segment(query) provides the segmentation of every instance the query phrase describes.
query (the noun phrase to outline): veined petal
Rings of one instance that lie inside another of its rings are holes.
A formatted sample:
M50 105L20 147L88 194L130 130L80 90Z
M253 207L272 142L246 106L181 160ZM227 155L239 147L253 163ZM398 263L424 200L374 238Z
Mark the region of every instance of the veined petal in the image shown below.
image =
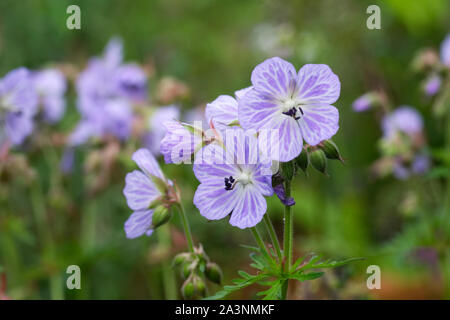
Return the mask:
M241 185L237 184L233 190L225 190L223 178L222 178L216 182L201 183L195 193L193 202L198 209L201 215L210 220L218 220L223 218L230 214L237 204L241 199L243 195L243 189Z
M337 100L340 94L340 82L338 78L327 65L321 64L306 64L299 70L298 77L298 95L296 99L303 104L312 104L316 103L331 104Z
M260 64L256 66L251 75L251 81L255 90L267 97L278 100L284 100L290 98L295 91L297 86L296 84L297 80L297 72L292 64L278 57L274 57L266 60Z
M305 105L301 107L303 111L303 116L298 120L303 138L309 145L316 145L324 140L330 139L339 129L339 112L334 106L323 104L319 104L317 105Z
M281 106L280 102L273 98L260 93L254 89L247 92L239 101L238 108L238 116L239 124L245 129L253 129L258 130L262 128L270 127L273 119L278 116L282 112L279 112Z
M202 183L215 183L212 181L220 181L222 188L224 188L224 183L223 178L231 176L235 176L239 173L237 168L235 164L231 163L227 164L226 161L225 150L221 146L214 144L210 144L202 149L196 154L195 163L193 167L194 173L197 179Z
M140 236L144 234L150 236L153 232L152 228L151 230L153 210L145 210L141 211L134 211L125 223L124 226L127 238L132 239Z
M272 153L272 160L284 162L290 161L298 156L302 150L303 144L302 133L299 127L299 123L292 117L283 115L275 119L274 125L274 129L278 130L279 140L277 141L271 141L275 144L270 147L278 152ZM277 153L279 159L276 159Z
M123 192L127 200L128 206L133 210L143 210L148 209L152 201L161 195L153 183L148 176L138 170L134 170L134 171L126 175L126 184Z
M143 171L148 175L151 175L160 178L165 181L165 178L156 160L149 150L143 148L138 150L132 155L132 159L140 168Z
M252 89L253 89L253 86L248 86L250 87L245 88L235 91L235 96L237 100L239 100Z
M259 223L262 219L267 209L267 205L266 201L256 188L250 185L246 185L242 191L242 195L236 205L232 213L229 223L234 226L241 228L241 229L253 227Z
M234 121L238 120L238 104L236 100L232 97L227 95L221 95L216 99L212 102L207 104L205 111L205 115L208 123L212 120L214 124L219 126L228 125Z
M268 164L260 164L260 166L259 164L254 172L253 177L253 179L255 188L263 195L265 196L269 196L273 195L274 191L272 187L272 175L266 173L270 172L270 165ZM266 171L263 170L266 169Z

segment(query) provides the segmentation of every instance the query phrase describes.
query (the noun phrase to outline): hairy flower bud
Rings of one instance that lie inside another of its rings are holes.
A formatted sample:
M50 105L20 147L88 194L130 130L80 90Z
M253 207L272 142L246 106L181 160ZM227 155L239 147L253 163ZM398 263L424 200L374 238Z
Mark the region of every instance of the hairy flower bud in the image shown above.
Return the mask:
M173 265L175 266L190 262L192 261L192 254L187 252L185 252L176 255L173 260Z
M309 155L307 151L305 150L303 150L300 154L295 160L297 167L298 167L303 171L306 173L306 171L309 165L310 160L309 159Z
M194 291L195 291L194 285L191 279L192 278L188 278L184 283L181 289L182 294L185 300L186 299L192 299L194 295Z
M209 261L206 266L205 274L208 279L217 284L221 284L223 276L220 268L216 263L210 262Z
M342 163L343 161L343 159L340 154L339 149L335 143L331 140L325 140L320 144L320 148L324 151L325 155L328 159L336 159L341 161Z
M152 222L153 228L156 228L168 222L171 218L172 214L170 210L164 206L160 205L154 210L152 218Z
M320 149L316 149L310 153L310 160L313 167L320 172L328 176L327 171L327 160L324 151Z
M206 294L206 289L204 281L202 280L200 276L196 275L195 274L192 278L193 283L194 287L194 291L195 295L202 297L204 297Z

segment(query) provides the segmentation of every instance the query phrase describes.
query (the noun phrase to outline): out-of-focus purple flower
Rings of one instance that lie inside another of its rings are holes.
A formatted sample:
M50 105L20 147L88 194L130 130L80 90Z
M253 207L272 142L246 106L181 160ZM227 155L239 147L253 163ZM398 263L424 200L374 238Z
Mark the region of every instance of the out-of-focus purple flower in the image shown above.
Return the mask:
M366 93L358 98L353 102L352 107L355 112L362 112L370 109L371 107L372 109L373 99L373 95L370 93Z
M36 91L39 96L40 102L43 108L44 119L50 123L54 123L60 120L64 114L65 110L65 101L64 96L67 86L65 77L58 69L47 69L45 70L39 71L33 74L33 81Z
M147 96L147 80L145 72L140 67L135 64L126 64L118 69L115 81L116 81L120 94L128 98L133 101L142 102L146 100Z
M92 137L101 137L105 135L111 135L123 140L127 139L131 132L132 122L134 118L132 110L132 104L137 101L142 102L146 97L146 81L145 74L137 65L131 64L122 65L123 51L121 40L115 38L110 41L105 50L103 57L91 59L86 69L80 74L76 84L78 96L77 106L82 116L81 122L72 136L70 140L72 143L83 143Z
M428 79L427 80L424 87L425 94L430 97L434 96L435 95L438 93L441 87L442 81L439 75L434 75Z
M127 238L135 238L145 234L149 236L153 233L152 222L153 209L149 209L152 202L163 196L161 192L153 181L154 177L158 178L167 183L157 162L151 153L145 149L140 149L133 154L132 158L142 171L136 170L126 175L126 185L123 191L127 201L128 206L134 211L125 223L124 227Z
M382 121L382 128L384 137L389 138L393 136L399 132L402 132L411 136L422 131L423 127L423 121L422 117L417 110L409 106L401 106L385 116Z
M332 104L338 99L340 92L340 83L338 78L327 65L316 64L307 64L297 73L293 65L280 58L276 57L264 61L253 70L251 80L253 87L240 99L238 109L239 123L245 129L274 129L279 131L279 159L275 159L283 162L292 160L299 155L302 150L304 140L311 145L316 145L322 141L331 138L338 130L339 111Z
M194 194L194 203L204 217L210 220L219 220L231 214L229 223L242 229L252 227L261 221L268 207L264 196L271 196L273 192L271 182L270 165L270 161L260 161L257 141L255 137L247 134L241 129L232 130L234 136L229 140L225 141L225 149L217 144L211 144L203 148L201 163L194 164L194 172L197 178L201 183Z
M32 83L29 71L24 68L18 68L8 73L4 78L0 79L0 135L1 136L0 142L5 143L1 140L8 140L14 145L20 145L28 135L30 135L33 129L33 117L37 111L37 105L38 99Z
M153 155L157 156L161 154L161 143L167 131L165 124L167 122L180 119L180 110L178 106L174 105L168 105L170 106L161 107L156 110L149 119L149 123L150 131L146 135L145 140L145 144L147 148L151 151Z
M431 162L429 156L428 156L424 154L418 154L414 159L413 163L412 164L412 172L416 174L423 174L430 170Z
M74 149L69 147L64 151L60 164L60 168L62 172L67 174L71 172L72 172L75 161L75 158Z
M448 34L444 40L441 45L441 57L442 63L448 67L450 67L450 34Z

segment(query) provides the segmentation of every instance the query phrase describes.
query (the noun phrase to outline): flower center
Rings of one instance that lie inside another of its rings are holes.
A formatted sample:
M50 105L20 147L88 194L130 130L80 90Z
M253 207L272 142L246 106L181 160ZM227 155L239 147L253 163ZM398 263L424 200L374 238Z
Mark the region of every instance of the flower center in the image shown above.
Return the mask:
M292 117L296 120L299 120L303 114L304 114L302 109L296 101L292 99L287 99L283 104L282 113L285 115Z
M245 171L241 173L237 179L236 179L232 176L226 177L224 178L225 186L225 190L233 190L236 184L239 182L244 186L250 183L252 183L252 177L251 173Z

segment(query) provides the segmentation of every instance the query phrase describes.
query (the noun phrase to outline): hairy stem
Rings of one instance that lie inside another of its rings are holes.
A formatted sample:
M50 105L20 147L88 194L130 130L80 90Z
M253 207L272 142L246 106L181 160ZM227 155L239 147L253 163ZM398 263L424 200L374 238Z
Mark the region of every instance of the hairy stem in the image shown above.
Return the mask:
M280 246L279 241L274 228L271 220L268 213L267 212L264 216L264 221L270 236L273 244L276 251L279 263L281 264L282 260L282 255Z
M290 206L285 206L284 215L285 224L284 227L284 270L286 273L290 270L292 262L293 246L293 222L292 224L293 217L292 212ZM291 181L287 180L285 182L285 193L287 198L291 196ZM283 286L283 298L286 299L288 287L288 282L287 280Z

